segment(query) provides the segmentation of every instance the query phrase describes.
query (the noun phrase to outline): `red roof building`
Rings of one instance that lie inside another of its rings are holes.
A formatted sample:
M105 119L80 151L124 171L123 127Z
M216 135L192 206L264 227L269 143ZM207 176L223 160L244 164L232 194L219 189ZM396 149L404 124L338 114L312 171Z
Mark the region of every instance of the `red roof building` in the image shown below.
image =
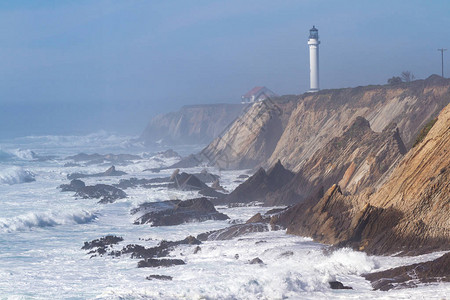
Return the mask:
M253 102L262 101L268 98L277 96L277 94L276 94L269 89L265 87L255 87L249 91L241 97L242 99L242 103L249 103Z

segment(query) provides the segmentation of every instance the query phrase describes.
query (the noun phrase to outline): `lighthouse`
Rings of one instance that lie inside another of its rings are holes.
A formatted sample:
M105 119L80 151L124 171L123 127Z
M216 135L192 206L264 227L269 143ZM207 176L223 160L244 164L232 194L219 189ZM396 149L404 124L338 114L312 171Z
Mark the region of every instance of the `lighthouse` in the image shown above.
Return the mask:
M310 56L310 88L309 92L315 92L319 91L319 44L320 44L318 36L318 28L317 30L314 25L310 32L308 41Z

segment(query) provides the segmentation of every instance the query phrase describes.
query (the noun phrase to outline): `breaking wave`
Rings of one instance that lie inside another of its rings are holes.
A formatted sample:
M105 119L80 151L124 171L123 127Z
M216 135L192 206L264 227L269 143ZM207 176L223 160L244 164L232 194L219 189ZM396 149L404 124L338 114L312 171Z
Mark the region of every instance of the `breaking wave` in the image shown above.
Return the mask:
M0 149L0 161L4 161L17 160L17 159L22 160L32 160L37 158L37 157L36 153L31 150L27 149L20 149L8 150Z
M76 224L83 224L88 223L96 219L96 215L94 213L83 210L80 211L69 213L46 212L40 213L30 213L23 215L15 217L9 218L0 218L0 231L5 232L9 232L29 230L35 228L52 227L57 225Z
M31 172L20 167L10 167L0 171L0 183L3 184L8 184L10 185L23 183L35 181L35 175Z

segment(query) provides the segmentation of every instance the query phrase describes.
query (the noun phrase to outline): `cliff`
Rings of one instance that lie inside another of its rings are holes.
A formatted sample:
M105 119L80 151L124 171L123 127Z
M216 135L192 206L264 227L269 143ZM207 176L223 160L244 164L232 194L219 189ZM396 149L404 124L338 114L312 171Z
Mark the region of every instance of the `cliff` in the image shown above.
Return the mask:
M312 237L319 242L349 246L375 254L390 254L398 252L405 254L413 254L450 249L450 105L447 105L440 113L436 122L423 140L406 154L376 192L365 190L353 195L345 195L337 183L330 187L320 199L310 199L293 207L273 222L288 227L288 233Z
M302 168L289 183L282 188L266 195L265 200L265 205L291 205L302 201L313 195L320 195L335 183L339 183L341 190L346 194L355 194L367 188L377 189L389 172L407 151L400 137L398 129L394 123L387 127L380 133L372 131L368 121L361 117L357 117L341 136L334 138L327 143L303 164Z
M184 106L178 111L159 115L153 118L141 135L139 140L147 144L152 144L158 141L161 141L166 144L207 144L216 137L243 112L245 105L241 104L207 104L203 105L198 105Z
M253 105L246 113L235 121L224 134L218 137L202 151L213 161L226 160L226 164L220 166L232 169L241 168L268 167L280 160L284 166L294 171L300 171L307 160L334 138L341 136L359 116L369 121L372 130L379 133L391 124L396 123L399 131L399 136L408 150L414 142L419 130L444 107L450 102L450 80L433 75L426 79L396 85L372 86L321 91L317 93L308 93L298 96L288 96L270 99Z

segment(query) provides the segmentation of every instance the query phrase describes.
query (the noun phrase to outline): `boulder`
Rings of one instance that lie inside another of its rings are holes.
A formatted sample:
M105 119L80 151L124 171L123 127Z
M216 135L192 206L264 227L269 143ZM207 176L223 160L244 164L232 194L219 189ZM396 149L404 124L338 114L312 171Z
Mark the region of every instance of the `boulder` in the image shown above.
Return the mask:
M127 194L122 190L110 185L100 184L92 186L86 186L80 189L78 189L75 195L84 199L89 199L93 198L100 199L99 203L112 203L116 200L126 198Z
M258 264L262 265L265 263L258 257L255 258L249 261L249 264Z
M184 265L185 263L183 260L179 259L155 259L149 258L151 259L145 259L138 262L138 268L153 267L168 267L176 265Z
M279 160L273 167L266 172L262 167L252 176L248 178L245 182L238 186L235 190L225 197L225 203L246 203L258 201L259 202L264 202L267 194L282 188L285 185L294 177L294 173L284 168Z
M152 280L154 279L166 281L170 281L174 278L173 277L165 275L150 275L145 278L148 280Z
M73 180L69 183L71 184L66 184L60 185L61 191L64 192L70 191L72 192L76 192L81 189L85 187L85 183L83 181L76 179Z
M338 281L329 281L330 288L333 289L353 289L353 288L348 286L344 286L343 283L342 283Z
M137 208L131 211L132 214L139 214L140 216L135 220L134 224L151 224L151 226L165 226L178 225L183 223L196 221L200 222L208 220L225 220L230 218L224 214L217 211L212 203L207 199L203 197L184 201L176 200L146 203L142 204Z

